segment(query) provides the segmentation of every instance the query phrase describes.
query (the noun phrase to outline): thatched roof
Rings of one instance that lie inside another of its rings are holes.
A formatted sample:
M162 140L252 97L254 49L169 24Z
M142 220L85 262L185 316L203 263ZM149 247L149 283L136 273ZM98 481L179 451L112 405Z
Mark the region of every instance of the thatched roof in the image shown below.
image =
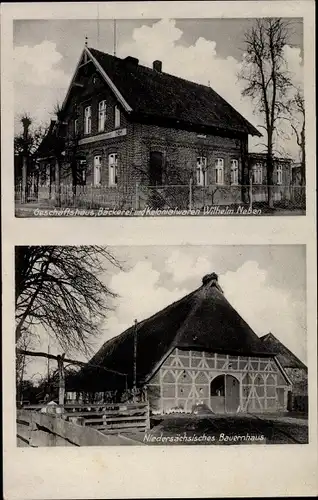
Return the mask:
M136 333L137 343L137 381L139 385L147 382L173 348L177 347L182 349L201 350L221 353L241 355L254 355L269 356L264 344L226 299L218 283L215 273L204 278L201 287L147 319L128 329L118 336L106 342L91 360L92 364L97 365L128 374L128 385L132 385L133 369L134 338ZM94 387L103 377L103 384L111 384L121 378L104 373L97 376L97 372L87 368L82 371L83 381L94 378Z
M268 333L260 338L267 350L277 357L279 361L283 368L296 368L308 370L307 369L306 365L294 354L279 340L271 333Z
M130 57L122 59L92 48L87 49L98 62L123 96L134 112L144 117L155 117L159 119L167 119L182 124L189 124L219 129L219 131L229 131L261 136L260 132L252 125L226 101L210 87L192 82L175 76L140 65L138 59Z

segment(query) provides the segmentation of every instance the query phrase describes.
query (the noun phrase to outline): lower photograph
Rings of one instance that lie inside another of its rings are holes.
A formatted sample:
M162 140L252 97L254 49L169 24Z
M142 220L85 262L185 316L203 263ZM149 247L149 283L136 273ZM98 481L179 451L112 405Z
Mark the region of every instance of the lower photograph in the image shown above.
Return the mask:
M15 246L16 352L16 430L18 447L135 445L142 446L179 445L247 445L308 444L308 393L306 311L306 245L120 246L91 246Z

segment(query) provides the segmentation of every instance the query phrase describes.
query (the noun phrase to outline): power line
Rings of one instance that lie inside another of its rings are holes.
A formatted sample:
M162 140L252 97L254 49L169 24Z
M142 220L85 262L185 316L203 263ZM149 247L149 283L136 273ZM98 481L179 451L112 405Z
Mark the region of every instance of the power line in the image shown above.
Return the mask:
M114 56L116 56L116 47L117 41L116 39L117 35L116 31L117 31L116 21L114 18L114 26L113 24L114 32Z

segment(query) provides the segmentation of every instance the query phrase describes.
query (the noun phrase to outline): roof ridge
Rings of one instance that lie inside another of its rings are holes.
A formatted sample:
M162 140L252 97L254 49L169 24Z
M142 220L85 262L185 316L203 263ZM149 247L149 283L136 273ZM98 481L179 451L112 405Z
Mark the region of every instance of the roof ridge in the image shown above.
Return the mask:
M257 129L231 104L210 86L187 79L167 72L163 71L155 73L158 75L165 75L178 81L182 81L188 84L196 86L205 90L216 96L222 101L224 105L234 111L237 115L244 123L248 128L252 127L257 133L261 135ZM118 57L91 47L88 47L88 50L93 50L105 56L115 59L119 62L125 63L125 58L120 58ZM140 64L138 58L138 65L136 65L136 69L140 69L145 70L148 72L154 72L153 68ZM135 57L133 56L126 56L129 57Z

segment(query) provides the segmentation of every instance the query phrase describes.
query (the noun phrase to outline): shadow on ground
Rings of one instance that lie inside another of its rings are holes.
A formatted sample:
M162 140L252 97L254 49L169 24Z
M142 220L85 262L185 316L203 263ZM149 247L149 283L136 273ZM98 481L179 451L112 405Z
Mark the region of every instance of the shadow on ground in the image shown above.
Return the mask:
M308 423L306 418L295 418L288 416L267 415L263 416L254 415L238 416L223 416L209 415L205 416L185 415L165 416L161 421L154 422L154 426L144 435L134 435L135 439L148 445L183 444L215 444L219 445L240 444L308 444Z

